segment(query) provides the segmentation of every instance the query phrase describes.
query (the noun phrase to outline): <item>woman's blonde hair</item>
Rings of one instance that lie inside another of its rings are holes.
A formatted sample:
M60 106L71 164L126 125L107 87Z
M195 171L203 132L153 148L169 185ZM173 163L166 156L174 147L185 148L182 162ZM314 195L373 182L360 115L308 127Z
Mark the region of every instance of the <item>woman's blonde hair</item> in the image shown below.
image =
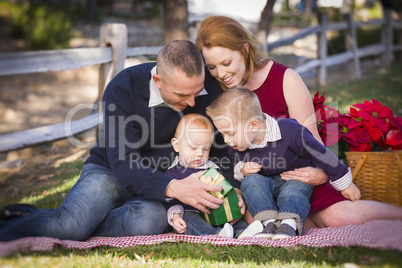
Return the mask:
M201 52L204 47L209 48L215 47L217 46L239 51L243 58L248 75L243 84L247 83L252 73L256 70L263 68L270 60L258 46L253 35L237 21L229 17L216 15L205 18L200 25L195 43L198 48ZM222 88L226 89L226 85L221 84ZM244 46L247 42L249 49Z
M228 89L218 96L212 104L206 108L206 114L213 119L222 116L226 116L232 120L232 122L240 121L243 122L247 122L251 119L256 119L260 121L263 119L262 109L258 98L256 94L247 88L238 86Z

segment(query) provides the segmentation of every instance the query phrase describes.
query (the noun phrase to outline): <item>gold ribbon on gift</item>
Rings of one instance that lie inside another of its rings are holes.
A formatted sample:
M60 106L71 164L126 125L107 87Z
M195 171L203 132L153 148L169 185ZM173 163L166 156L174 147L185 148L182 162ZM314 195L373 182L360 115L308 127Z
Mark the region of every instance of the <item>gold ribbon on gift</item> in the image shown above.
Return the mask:
M211 225L210 219L209 218L209 214L204 213L205 219L206 222Z
M223 205L227 219L228 223L229 222L233 220L232 210L231 212L230 205L228 199L229 198L225 198L225 203Z
M227 222L229 222L233 220L233 216L232 212L230 208L230 204L229 203L228 198L224 198L225 202L223 205L223 209L224 208L227 219ZM204 213L205 219L205 221L209 224L211 224L209 217L209 214Z
M212 178L212 176L205 177L203 176L200 177L199 180L204 183L212 185L217 185L222 182L225 178L220 174L215 178ZM220 199L222 199L225 197L219 192L209 192L211 195Z

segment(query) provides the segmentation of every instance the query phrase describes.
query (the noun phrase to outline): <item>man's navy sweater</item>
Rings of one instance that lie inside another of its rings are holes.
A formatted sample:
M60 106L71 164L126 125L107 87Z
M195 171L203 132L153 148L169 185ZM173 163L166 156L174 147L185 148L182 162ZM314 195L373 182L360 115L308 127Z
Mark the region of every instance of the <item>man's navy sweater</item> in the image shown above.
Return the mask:
M217 82L210 74L208 70L205 71L205 81L204 86L208 94L195 98L195 107L188 107L182 112L176 112L164 104L149 108L151 71L156 66L156 62L137 65L127 68L114 77L107 87L103 96L104 112L104 123L95 146L90 150L90 156L84 164L94 163L111 169L120 185L130 190L136 195L158 200L165 201L165 193L168 185L173 178L162 173L173 163L175 153L171 144L177 124L183 115L190 113L198 113L205 114L205 110L222 91Z

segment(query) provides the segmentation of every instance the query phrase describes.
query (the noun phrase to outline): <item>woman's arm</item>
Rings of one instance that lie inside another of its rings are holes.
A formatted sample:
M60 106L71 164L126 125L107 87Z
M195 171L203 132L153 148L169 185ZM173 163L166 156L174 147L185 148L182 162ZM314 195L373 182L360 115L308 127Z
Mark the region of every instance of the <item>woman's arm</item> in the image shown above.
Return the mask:
M319 135L317 127L317 119L316 119L311 95L307 87L299 75L293 70L288 68L285 73L283 81L283 88L286 104L287 104L290 118L294 118L301 124L308 128L315 138L323 144L321 137Z
M315 114L311 96L307 87L299 75L293 70L288 68L284 74L283 85L284 96L287 104L290 118L294 118L301 124L308 128L313 135L319 142L323 143L321 138L318 132ZM281 174L281 178L285 180L298 180L313 185L319 185L325 183L327 179L327 177L323 171L319 169L310 167L306 167L298 169L292 171L288 171Z

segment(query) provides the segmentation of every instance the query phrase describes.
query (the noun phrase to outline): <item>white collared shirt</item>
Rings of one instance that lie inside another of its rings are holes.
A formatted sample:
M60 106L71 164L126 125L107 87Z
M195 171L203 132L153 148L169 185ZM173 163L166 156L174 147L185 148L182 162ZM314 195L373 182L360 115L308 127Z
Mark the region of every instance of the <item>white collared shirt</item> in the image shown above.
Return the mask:
M265 113L263 113L263 117L265 118L266 126L266 132L265 136L263 140L260 144L251 143L248 148L249 149L263 148L266 147L268 142L274 142L282 139L282 138L279 126L277 121L273 118ZM242 169L244 165L244 161L240 161L235 165L234 170L234 178L239 181L241 181L245 178L241 172L241 168Z
M265 113L263 113L263 117L265 118L266 126L266 134L263 141L259 144L257 144L251 143L248 148L251 149L259 148L263 148L266 147L267 143L270 142L274 142L282 139L282 138L279 126L277 121L273 118Z
M207 160L205 164L201 166L194 168L195 169L200 169L200 170L204 169L208 169L212 167L219 169L219 168L215 163L210 160ZM189 166L181 160L179 156L176 156L175 160L174 161L170 167L167 169L170 169L178 165L180 165L186 168L190 167Z

